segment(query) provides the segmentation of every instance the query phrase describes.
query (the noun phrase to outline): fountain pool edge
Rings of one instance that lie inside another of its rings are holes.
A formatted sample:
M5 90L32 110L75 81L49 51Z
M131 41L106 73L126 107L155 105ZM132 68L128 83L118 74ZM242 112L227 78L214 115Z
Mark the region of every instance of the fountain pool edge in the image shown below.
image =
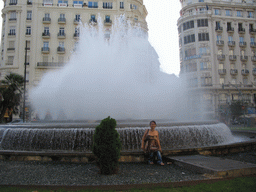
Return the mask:
M23 161L42 161L46 162L49 161L57 161L79 163L90 163L95 161L95 157L92 152L76 152L54 151L24 151L4 150L0 150L0 160ZM249 141L247 141L229 144L215 146L196 148L177 149L163 150L162 155L165 156L192 155L197 155L195 154L206 155L222 155L234 153L245 152L256 150L256 139L252 139ZM126 152L122 151L121 156L119 160L121 162L144 162L144 153L141 151L128 151ZM256 132L249 134L256 136Z

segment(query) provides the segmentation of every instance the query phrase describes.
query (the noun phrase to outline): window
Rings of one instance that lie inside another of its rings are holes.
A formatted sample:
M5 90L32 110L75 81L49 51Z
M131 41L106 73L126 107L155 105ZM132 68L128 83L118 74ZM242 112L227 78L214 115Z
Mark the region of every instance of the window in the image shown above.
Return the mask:
M188 30L186 29L194 28L194 21L192 20L193 21L189 21L185 23L183 23L183 31Z
M198 19L197 22L197 27L207 27L208 25L208 19Z
M204 2L204 0L199 0L199 2Z
M228 32L230 30L232 30L231 23L232 22L227 22L227 28Z
M83 1L73 1L73 5L83 5Z
M254 43L255 42L255 38L253 37L250 38L251 43Z
M198 40L201 41L209 41L209 33L199 33L198 36Z
M8 56L8 60L6 64L7 65L13 65L14 57L15 56Z
M230 49L229 51L229 55L232 56L234 55L234 50Z
M221 25L220 27L220 21L216 21L216 29L220 29Z
M96 16L95 15L91 15L91 22L98 22L96 20Z
M225 83L225 79L224 78L220 78L220 84L224 84Z
M218 50L218 55L222 55L223 54L223 50L221 49Z
M228 40L229 42L233 41L233 36L228 36Z
M237 17L242 17L242 11L238 10L240 11L237 11Z
M211 69L211 62L207 61L209 62L200 62L200 69L201 71Z
M63 27L59 28L59 36L65 36L65 31Z
M27 11L27 20L32 20L32 11Z
M247 85L248 83L248 78L243 78L243 84Z
M64 42L59 42L59 47L64 48Z
M43 47L48 48L49 46L49 42L47 41L45 42L43 42Z
M120 9L124 9L124 2L120 2Z
M16 5L17 4L17 0L10 0L9 6L10 5Z
M133 4L130 4L130 9L138 10L137 9L137 5Z
M212 84L212 77L201 77L201 85L203 86L207 86L208 84L208 86Z
M76 27L75 30L75 34L78 38L79 37L80 31L79 27Z
M190 35L186 36L184 38L184 44L189 44L187 43L195 42L195 34Z
M65 20L65 14L60 14L60 18L64 18Z
M244 37L239 37L239 42L244 42Z
M68 5L68 1L62 0L58 0L58 6L66 7Z
M103 8L106 9L112 9L112 2L103 2Z
M220 9L214 9L215 16L216 15L220 15Z
M8 20L16 20L16 11L12 11L11 13L10 11L10 19Z
M9 35L16 35L16 31L15 27L11 26L10 29L10 31Z
M49 27L44 27L44 35L49 35L50 34L49 29Z
M88 3L88 8L98 8L98 2L94 2L90 1Z
M219 69L224 69L224 64L220 63L222 64L219 64Z
M53 0L43 0L44 7L45 6L52 6L53 2Z
M75 19L76 21L80 21L80 14L76 14L78 15L75 15Z
M9 48L6 50L15 50L15 41L9 41Z
M108 14L106 17L105 15L105 22L107 23L111 22L110 17Z
M199 12L200 14L204 14L205 12L205 8L199 8Z
M231 10L226 10L226 16L231 16Z
M26 35L31 35L31 26L27 26L26 29Z
M218 42L219 41L223 38L222 37L221 35L217 35L216 37Z
M253 18L253 12L252 11L248 11L248 18Z

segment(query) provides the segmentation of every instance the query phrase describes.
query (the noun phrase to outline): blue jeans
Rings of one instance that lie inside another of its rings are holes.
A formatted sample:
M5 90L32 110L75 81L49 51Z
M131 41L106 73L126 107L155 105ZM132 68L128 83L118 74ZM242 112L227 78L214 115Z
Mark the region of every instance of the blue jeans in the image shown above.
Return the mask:
M157 163L160 164L162 163L162 157L160 151L154 151L156 152L151 152L149 153L148 162L149 163L153 162L155 155L157 158Z

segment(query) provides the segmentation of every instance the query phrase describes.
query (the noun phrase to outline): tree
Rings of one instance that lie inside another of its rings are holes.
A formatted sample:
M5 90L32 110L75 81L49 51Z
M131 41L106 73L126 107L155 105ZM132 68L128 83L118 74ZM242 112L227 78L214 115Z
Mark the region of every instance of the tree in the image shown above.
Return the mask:
M230 106L231 115L237 117L241 116L243 113L242 107L242 103L239 99L238 101L232 101L231 105Z
M0 92L1 96L0 107L0 113L1 111L0 118L0 122L3 122L4 115L7 109L12 110L12 111L13 114L17 114L18 110L18 106L20 105L20 101L22 96L22 88L24 84L24 79L21 75L13 73L11 73L4 78L6 79L1 81Z
M100 169L100 173L108 175L117 173L118 169L118 161L120 157L121 143L118 132L115 130L116 124L116 120L109 117L107 118L102 120L99 126L97 126L93 137L93 152L94 154L97 158L97 163Z

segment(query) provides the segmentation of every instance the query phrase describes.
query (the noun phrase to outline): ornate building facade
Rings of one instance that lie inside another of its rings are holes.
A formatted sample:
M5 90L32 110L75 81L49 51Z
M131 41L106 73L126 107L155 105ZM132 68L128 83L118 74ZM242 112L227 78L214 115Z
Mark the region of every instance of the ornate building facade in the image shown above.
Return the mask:
M197 95L201 101L206 102L205 112L211 117L218 117L222 116L228 106L233 101L241 100L246 107L246 113L254 113L256 100L256 7L256 0L180 0L182 7L178 21L178 27L180 51L180 73L181 77L186 77L191 93Z
M2 79L11 72L26 76L26 86L28 90L33 87L38 85L44 73L62 68L69 60L76 43L79 39L80 21L82 24L91 23L97 27L98 21L98 17L102 17L106 38L111 34L111 27L116 17L125 14L125 17L133 24L139 23L141 27L147 31L147 24L145 20L147 15L147 11L142 0L66 0L4 0L4 7L2 10L2 27L1 48L0 71L0 79Z

